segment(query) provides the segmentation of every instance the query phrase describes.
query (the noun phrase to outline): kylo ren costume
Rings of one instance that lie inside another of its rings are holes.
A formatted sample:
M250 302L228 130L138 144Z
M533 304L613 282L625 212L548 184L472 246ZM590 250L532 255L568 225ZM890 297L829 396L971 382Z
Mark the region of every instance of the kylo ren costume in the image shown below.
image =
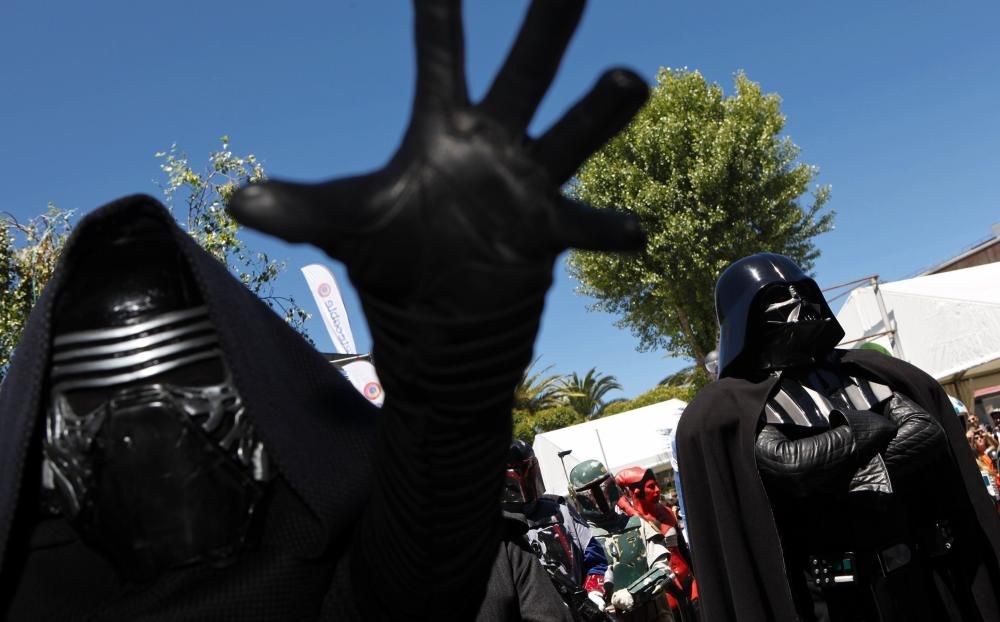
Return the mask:
M704 616L710 620L965 620L1000 620L998 557L1000 553L1000 522L986 498L958 421L943 390L933 379L909 364L869 350L834 350L844 334L813 280L788 258L764 253L738 261L721 274L715 291L720 327L720 379L703 389L682 415L678 433L678 456Z
M345 263L368 319L387 400L379 413L311 348L174 224L170 216L148 196L123 198L85 217L71 235L57 269L34 309L0 394L0 608L8 619L96 620L472 619L503 619L483 602L503 559L500 499L514 385L528 363L555 257L567 247L623 251L643 243L637 221L609 210L593 210L563 198L559 189L583 160L623 126L646 99L647 87L635 73L613 69L551 129L535 140L525 134L582 10L583 1L534 1L510 55L482 102L471 104L466 93L459 1L421 0L414 2L418 67L413 116L399 149L384 168L371 174L313 185L270 182L242 189L228 207L240 222L294 242L312 243ZM510 602L492 593L486 603Z

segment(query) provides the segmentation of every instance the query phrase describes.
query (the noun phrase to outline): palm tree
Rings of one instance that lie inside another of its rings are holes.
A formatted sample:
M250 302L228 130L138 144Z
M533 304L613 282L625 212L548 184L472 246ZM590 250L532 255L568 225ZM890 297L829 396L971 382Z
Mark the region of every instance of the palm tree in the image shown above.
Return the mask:
M604 396L610 391L623 389L613 375L604 375L591 368L582 379L575 372L561 380L560 386L565 403L588 419L599 417L609 402L604 402Z
M513 409L527 411L533 414L541 410L559 405L561 401L561 384L563 377L557 374L545 375L553 367L550 365L533 374L533 369L540 359L538 356L523 373L521 379L515 389Z

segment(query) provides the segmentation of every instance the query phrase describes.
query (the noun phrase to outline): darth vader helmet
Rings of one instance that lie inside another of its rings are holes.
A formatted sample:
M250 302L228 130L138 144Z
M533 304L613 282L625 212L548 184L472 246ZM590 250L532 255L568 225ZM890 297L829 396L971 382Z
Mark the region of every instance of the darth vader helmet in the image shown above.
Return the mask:
M829 353L843 337L844 333L814 280L807 276L794 261L781 255L770 253L761 253L746 257L730 265L719 277L716 287L716 309L720 327L719 368L720 377L772 371L811 364Z

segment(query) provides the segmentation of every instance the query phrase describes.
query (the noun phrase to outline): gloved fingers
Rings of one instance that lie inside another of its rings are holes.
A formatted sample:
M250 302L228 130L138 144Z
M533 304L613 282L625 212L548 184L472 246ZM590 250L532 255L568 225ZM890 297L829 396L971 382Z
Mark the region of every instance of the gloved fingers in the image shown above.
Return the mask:
M629 70L620 68L606 71L591 90L582 98L554 125L533 144L532 151L536 160L548 170L553 181L560 184L569 179L587 158L625 127L644 104L649 94L649 87L641 77Z
M464 45L461 12L461 0L414 0L417 68L414 114L414 120L426 114L435 114L467 103L467 92L464 63Z
M638 219L634 214L608 209L597 209L560 196L556 208L556 219L554 235L554 249L557 253L568 248L599 251L627 251L640 249L645 243L646 239Z
M316 244L333 257L339 259L338 243L348 243L341 232L363 230L366 223L361 220L370 215L366 209L363 188L367 186L366 177L355 177L330 182L315 184L303 184L279 181L270 181L243 187L230 199L228 210L240 224L294 243L305 242Z
M585 0L533 0L513 47L486 95L480 104L481 109L516 134L523 134L552 81L584 8Z

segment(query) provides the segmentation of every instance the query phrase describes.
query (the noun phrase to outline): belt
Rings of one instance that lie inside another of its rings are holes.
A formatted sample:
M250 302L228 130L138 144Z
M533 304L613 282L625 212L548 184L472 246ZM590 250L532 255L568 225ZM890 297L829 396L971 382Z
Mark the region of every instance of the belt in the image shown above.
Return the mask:
M834 554L818 554L809 556L807 569L814 584L824 588L853 584L877 573L887 576L909 564L913 557L911 547L904 543L899 543L874 552L860 551L846 551Z

